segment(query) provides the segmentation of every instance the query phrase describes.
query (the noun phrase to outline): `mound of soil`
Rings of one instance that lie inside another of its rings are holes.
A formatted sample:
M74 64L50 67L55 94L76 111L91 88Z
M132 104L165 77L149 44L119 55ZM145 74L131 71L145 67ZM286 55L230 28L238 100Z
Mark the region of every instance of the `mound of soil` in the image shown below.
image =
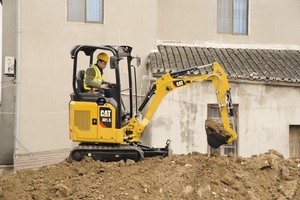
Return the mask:
M8 200L15 199L36 199L40 200L65 199L105 199L109 200L130 199L136 200L171 199L218 199L223 200L232 199L236 200L245 199L256 200L275 199L279 200L290 199L300 199L300 160L284 159L282 155L276 151L271 150L266 153L248 158L226 156L226 157L215 154L211 155L196 153L192 153L188 155L175 155L164 158L160 157L148 158L138 163L128 160L126 163L123 161L111 163L105 163L87 158L81 162L70 163L67 159L61 163L40 168L35 170L29 169L15 171L0 177L0 199Z

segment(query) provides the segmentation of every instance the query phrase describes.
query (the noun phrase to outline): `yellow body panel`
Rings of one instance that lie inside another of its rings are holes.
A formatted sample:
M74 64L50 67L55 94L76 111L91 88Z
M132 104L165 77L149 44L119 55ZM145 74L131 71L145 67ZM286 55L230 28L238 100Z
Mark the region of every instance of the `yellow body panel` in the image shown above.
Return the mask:
M107 103L101 106L94 102L86 102L70 101L70 117L69 115L70 124L69 137L75 142L83 142L118 143L123 143L123 129L115 129L116 121L116 114L115 108L111 105Z

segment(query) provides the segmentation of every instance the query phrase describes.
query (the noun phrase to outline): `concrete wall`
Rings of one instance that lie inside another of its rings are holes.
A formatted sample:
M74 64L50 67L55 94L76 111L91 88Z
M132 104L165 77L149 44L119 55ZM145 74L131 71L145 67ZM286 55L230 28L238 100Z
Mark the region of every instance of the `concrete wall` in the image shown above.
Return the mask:
M217 34L217 0L213 1L209 0L191 0L187 1L179 0L165 0L160 1L159 12L159 29L158 38L163 41L180 41L186 43L192 43L196 44L207 43L207 42L220 44L224 43L229 44L259 44L264 45L268 44L279 45L300 45L300 39L298 36L300 33L300 11L300 1L296 0L291 0L287 1L281 0L249 0L249 35Z
M2 4L0 4L0 69L2 69ZM0 79L0 103L1 101L1 96L2 80L2 74L1 72Z
M300 104L298 100L300 96L300 88L277 86L247 84L243 86L239 85L232 91L237 102L239 102L240 108L239 114L240 120L239 126L240 138L239 149L241 155L250 156L250 155L265 152L269 149L275 149L282 153L285 157L289 157L289 125L300 125L300 120L299 116L300 108Z
M203 84L198 84L187 87L180 88L169 93L164 99L158 108L152 120L146 130L146 134L143 136L143 140L152 142L148 143L158 147L164 147L167 138L171 140L171 148L174 153L185 153L194 151L207 152L207 144L204 124L207 114L207 103L215 103L214 88L208 83L201 83Z
M20 110L19 127L17 153L23 153L50 150L71 147L72 145L68 135L68 103L70 99L69 95L72 91L71 83L72 69L72 61L70 57L69 51L74 44L113 44L121 45L125 44L134 46L133 55L139 54L143 58L143 63L145 66L146 56L149 51L155 47L157 34L157 1L146 1L148 0L136 1L132 0L126 1L119 0L105 1L104 7L105 13L104 20L104 24L89 24L69 22L66 21L66 1L56 0L52 1L42 0L38 1L33 0L21 1L21 29L22 35L20 49L21 53L19 67L20 71L20 75L19 79L20 83ZM145 73L145 68L139 68L138 73L138 77ZM89 66L81 66L85 68Z
M2 77L2 82L1 109L0 137L0 165L9 165L13 163L14 144L15 116L15 99L16 85L13 80L13 78L4 75L4 69L1 67L2 71L1 75ZM3 1L3 7L6 8L2 10L3 12L3 29L2 42L3 46L2 53L2 57L6 56L10 56L17 57L17 34L16 17L17 19L16 10L16 0L10 1Z
M239 122L237 131L239 136L238 143L238 147L239 155L248 156L265 152L270 149L275 149L282 153L285 157L289 157L289 125L294 124L300 124L300 118L298 117L300 110L300 104L298 100L300 97L300 88L280 86L275 86L259 84L230 83L233 103L238 105ZM206 153L208 148L204 126L204 123L207 116L207 104L212 104L217 102L212 87L208 82L186 88L179 89L170 93L160 106L156 113L145 137L153 143L162 146L167 139L171 139L171 145L174 153L186 153L196 151Z

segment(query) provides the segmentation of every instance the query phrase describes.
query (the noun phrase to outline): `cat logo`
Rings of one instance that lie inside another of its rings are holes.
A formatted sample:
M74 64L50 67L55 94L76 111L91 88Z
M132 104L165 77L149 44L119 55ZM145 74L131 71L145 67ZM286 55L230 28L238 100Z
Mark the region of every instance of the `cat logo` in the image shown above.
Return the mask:
M111 110L100 110L100 115L101 117L105 117L110 118L111 116Z
M180 87L185 85L185 82L182 80L176 80L178 81L174 81L173 83L175 87Z

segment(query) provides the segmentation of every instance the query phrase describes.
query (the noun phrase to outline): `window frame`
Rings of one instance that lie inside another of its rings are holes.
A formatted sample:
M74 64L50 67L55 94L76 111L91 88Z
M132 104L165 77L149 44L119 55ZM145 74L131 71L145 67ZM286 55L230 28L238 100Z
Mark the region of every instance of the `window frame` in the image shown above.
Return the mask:
M300 138L300 125L298 124L290 124L289 127L289 158L300 158L300 151L299 153L300 147L300 142L299 144Z
M227 144L223 145L216 149L213 148L208 145L207 151L209 155L210 154L217 151L218 152L219 152L221 156L227 155L231 152L236 156L240 155L239 154L239 136L238 139L232 142L232 144ZM217 122L222 123L220 113L218 110L218 116L212 116L213 109L215 109L219 110L219 104L207 104L207 117L212 119L216 121ZM237 104L233 104L234 120L234 124L235 128L234 129L237 133L238 135L237 129L238 131L238 119L239 119L238 115L239 105ZM232 127L232 123L230 120L230 124ZM233 151L233 152L231 151L232 149Z
M235 15L234 8L234 4L235 0L229 0L230 2L230 11L228 12L232 13L230 15L230 27L231 31L229 32L223 31L225 32L219 31L219 14L220 16L219 9L219 1L217 1L217 34L223 34L240 35L249 35L249 0L245 0L247 1L246 6L247 6L245 24L246 22L246 29L244 33L236 32L234 32L234 13Z
M98 21L88 21L87 18L87 0L83 0L84 2L84 7L81 9L85 9L83 11L84 15L84 19L82 20L71 20L69 15L70 11L69 5L70 1L71 0L67 0L67 21L70 22L76 22L87 23L104 24L104 0L99 0L102 5L102 8L100 16L100 20Z

